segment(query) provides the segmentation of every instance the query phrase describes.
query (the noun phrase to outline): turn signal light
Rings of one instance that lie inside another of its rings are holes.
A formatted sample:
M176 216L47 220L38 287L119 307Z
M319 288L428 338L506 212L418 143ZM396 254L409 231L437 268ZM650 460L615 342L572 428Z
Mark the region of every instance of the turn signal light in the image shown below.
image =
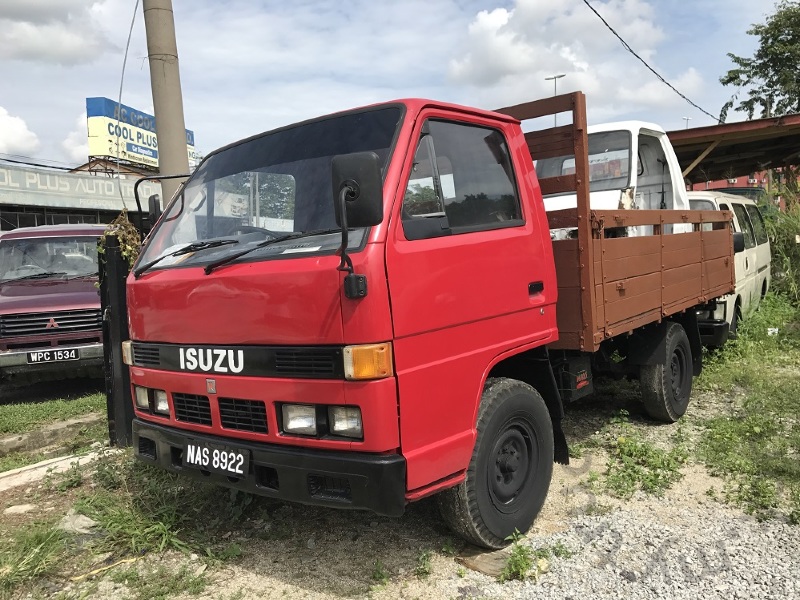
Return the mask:
M132 341L126 340L121 343L122 355L122 360L124 364L129 365L133 365Z
M345 346L343 351L345 379L352 380L363 380L378 379L390 377L394 374L393 367L392 347L391 343L374 344L353 346Z

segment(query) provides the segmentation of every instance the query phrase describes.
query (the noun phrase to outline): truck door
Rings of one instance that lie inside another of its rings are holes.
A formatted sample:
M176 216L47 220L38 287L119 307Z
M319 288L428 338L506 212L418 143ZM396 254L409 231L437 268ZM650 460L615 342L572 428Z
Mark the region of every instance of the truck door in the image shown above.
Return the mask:
M395 341L394 350L400 397L400 422L402 451L408 462L408 489L413 489L465 469L472 451L477 405L489 364L507 348L540 343L555 335L555 276L544 211L540 202L533 210L520 202L521 195L533 196L533 177L519 181L511 155L519 157L527 150L520 138L511 148L505 132L494 127L430 118L417 121L418 144L405 168L402 210L393 223L387 242L386 257Z
M726 204L719 203L722 210L732 210L735 216L735 227L744 234L745 242L745 250L740 254L736 263L737 288L740 280L742 281L741 297L742 301L741 310L742 316L746 316L750 311L754 294L761 292L756 290L757 264L757 253L755 233L746 212L744 205L736 202L731 202L730 207Z

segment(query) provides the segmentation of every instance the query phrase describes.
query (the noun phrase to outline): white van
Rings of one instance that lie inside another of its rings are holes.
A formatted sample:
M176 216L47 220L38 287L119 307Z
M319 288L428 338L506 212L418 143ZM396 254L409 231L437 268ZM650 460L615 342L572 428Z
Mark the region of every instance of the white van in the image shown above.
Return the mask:
M736 285L734 294L728 295L719 300L715 311L699 315L701 335L705 344L711 346L720 346L725 340L714 339L713 330L713 323L723 321L729 323L729 339L735 338L740 319L757 309L758 305L769 289L771 278L771 259L770 244L763 218L754 201L742 196L727 194L722 191L688 191L690 208L700 210L730 210L733 214L733 231L744 233L745 251L735 254Z

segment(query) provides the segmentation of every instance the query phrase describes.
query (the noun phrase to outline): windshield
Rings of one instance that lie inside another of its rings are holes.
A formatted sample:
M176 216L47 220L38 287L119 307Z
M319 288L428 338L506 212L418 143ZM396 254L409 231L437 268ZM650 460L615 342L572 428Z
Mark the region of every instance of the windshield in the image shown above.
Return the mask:
M630 185L630 174L631 136L629 131L622 131L597 132L588 135L588 148L590 192L627 189ZM570 155L537 160L535 166L538 178L556 177L575 173L575 157Z
M400 106L385 107L345 114L299 124L251 138L210 155L189 180L182 194L170 205L139 260L141 265L172 253L192 243L224 238L234 240L237 244L207 245L195 252L182 253L161 259L153 269L178 264L204 265L267 240L279 238L291 233L308 234L300 239L296 236L257 249L238 260L261 260L281 254L334 253L341 241L335 219L332 186L331 159L337 155L365 151L375 151L385 169L402 115ZM357 228L349 236L349 248L361 247L366 230Z
M98 276L97 236L66 236L59 237L24 238L3 240L0 244L0 282L23 278L39 278L73 276Z

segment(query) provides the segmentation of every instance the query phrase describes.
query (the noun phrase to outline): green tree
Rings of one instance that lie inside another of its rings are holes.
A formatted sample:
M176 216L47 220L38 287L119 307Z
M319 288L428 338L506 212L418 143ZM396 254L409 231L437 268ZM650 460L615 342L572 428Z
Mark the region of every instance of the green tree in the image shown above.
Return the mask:
M724 122L730 109L747 113L749 120L758 112L760 117L777 116L800 112L800 3L796 0L781 0L775 6L775 12L766 18L766 23L753 25L746 33L759 37L759 45L753 57L747 58L728 53L729 57L736 66L719 79L724 86L735 86L738 90L721 109L720 120ZM739 97L743 92L747 94L743 100Z

